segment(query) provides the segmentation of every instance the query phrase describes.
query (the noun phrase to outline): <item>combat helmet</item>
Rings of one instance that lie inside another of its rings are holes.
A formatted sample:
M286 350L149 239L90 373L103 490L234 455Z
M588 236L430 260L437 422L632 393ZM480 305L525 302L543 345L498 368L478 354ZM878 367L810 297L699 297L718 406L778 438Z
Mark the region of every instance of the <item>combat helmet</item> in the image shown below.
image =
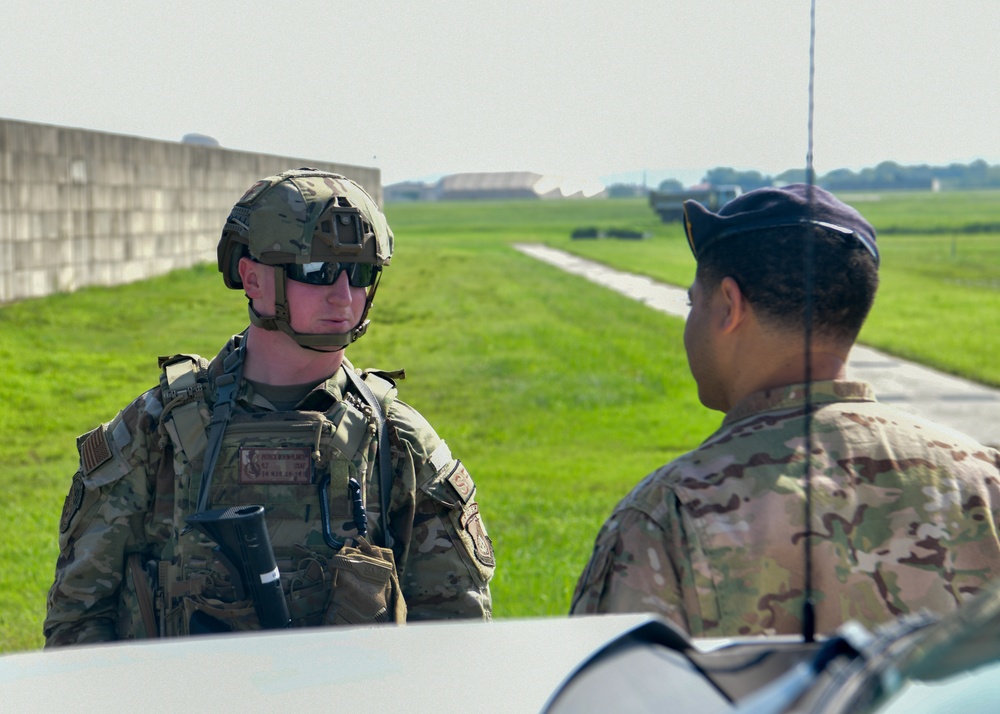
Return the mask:
M380 278L382 266L390 264L394 238L385 218L375 202L360 185L341 175L311 168L303 168L284 172L256 182L234 206L226 222L218 247L218 266L228 288L243 289L238 267L240 258L247 257L275 268L275 313L273 317L262 316L249 304L250 321L262 329L283 331L305 348L345 347L365 333L370 322L367 318ZM353 268L371 267L361 271L369 285L365 307L359 323L348 333L320 334L299 333L292 328L286 288L289 270L297 274L326 263L354 264Z

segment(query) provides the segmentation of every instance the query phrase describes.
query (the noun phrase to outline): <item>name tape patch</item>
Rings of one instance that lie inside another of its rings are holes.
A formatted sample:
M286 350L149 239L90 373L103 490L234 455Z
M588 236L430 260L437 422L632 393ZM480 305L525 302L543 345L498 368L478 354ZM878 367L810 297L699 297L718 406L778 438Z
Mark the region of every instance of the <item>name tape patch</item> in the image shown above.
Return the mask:
M306 448L294 449L241 447L239 451L239 484L244 485L307 485L312 483L312 462L310 450Z

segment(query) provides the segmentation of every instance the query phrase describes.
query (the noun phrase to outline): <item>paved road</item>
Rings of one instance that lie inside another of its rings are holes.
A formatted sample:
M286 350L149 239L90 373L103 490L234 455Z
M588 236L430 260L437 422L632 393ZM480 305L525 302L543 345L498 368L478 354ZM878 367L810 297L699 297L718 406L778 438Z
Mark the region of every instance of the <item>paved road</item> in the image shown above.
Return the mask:
M879 400L965 432L985 444L1000 447L1000 391L914 364L858 344L852 351L848 363L850 377L872 382ZM609 288L667 314L685 318L688 312L686 290L656 282L649 278L616 270L549 247L533 244L518 244L514 247L525 254Z

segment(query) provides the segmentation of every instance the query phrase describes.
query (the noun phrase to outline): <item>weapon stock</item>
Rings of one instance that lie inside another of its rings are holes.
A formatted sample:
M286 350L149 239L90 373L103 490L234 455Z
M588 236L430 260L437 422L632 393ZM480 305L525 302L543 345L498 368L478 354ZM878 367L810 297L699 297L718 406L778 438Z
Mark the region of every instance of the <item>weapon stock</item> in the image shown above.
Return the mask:
M212 510L198 513L186 518L187 523L200 531L217 543L216 551L223 563L233 576L239 598L252 600L261 625L265 629L277 629L290 627L290 616L280 582L279 573L265 523L263 506L255 505Z

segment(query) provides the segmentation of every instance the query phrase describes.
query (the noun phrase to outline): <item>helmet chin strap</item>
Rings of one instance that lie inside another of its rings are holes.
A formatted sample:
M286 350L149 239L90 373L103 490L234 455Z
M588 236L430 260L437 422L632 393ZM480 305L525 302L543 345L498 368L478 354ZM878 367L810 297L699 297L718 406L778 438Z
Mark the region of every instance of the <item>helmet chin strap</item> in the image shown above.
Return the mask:
M331 351L317 348L333 347L344 349L366 333L371 321L366 319L381 277L381 272L367 295L363 313L358 324L350 331L343 333L300 333L294 330L290 323L291 318L286 291L286 277L284 269L275 266L275 315L270 317L261 315L253 306L252 299L248 298L248 310L250 321L253 325L268 331L279 331L289 335L300 347L320 352Z

